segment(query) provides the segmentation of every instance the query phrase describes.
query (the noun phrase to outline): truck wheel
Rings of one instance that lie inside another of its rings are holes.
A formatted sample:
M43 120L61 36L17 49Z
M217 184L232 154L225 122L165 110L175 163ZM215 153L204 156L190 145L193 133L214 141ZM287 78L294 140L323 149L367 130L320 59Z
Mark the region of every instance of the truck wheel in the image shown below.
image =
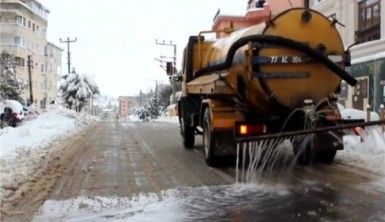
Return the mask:
M338 131L333 132L317 134L315 136L314 145L316 146L314 160L315 162L329 164L333 162L336 155L338 149L343 149L343 140L342 133Z
M183 144L186 149L190 149L194 148L195 140L195 131L194 127L192 127L185 125L184 120L185 119L181 119L180 123L181 123L182 132Z
M307 165L313 162L314 154L313 144L312 141L312 137L307 137L303 138L299 138L295 139L292 141L294 154L297 158L297 163L301 165Z
M337 152L337 150L321 150L316 152L314 158L316 162L322 163L329 164L333 162Z
M302 165L307 165L314 162L317 163L322 163L329 164L333 162L337 152L337 150L332 148L331 145L332 138L326 138L324 137L316 138L317 136L318 135L307 137L299 141L293 141L293 146L294 152L297 157L297 162ZM320 138L325 140L319 140Z
M215 144L216 146L215 140L215 136L211 130L211 122L209 109L206 109L204 114L203 125L203 144L205 156L205 160L208 166L215 167L218 165L217 160L214 154Z

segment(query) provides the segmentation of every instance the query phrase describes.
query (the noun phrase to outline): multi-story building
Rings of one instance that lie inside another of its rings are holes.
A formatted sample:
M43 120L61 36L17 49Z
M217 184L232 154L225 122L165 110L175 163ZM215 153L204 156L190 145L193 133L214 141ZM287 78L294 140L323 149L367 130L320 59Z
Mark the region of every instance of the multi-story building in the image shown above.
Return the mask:
M119 107L118 113L120 117L125 117L131 114L132 104L134 100L134 98L129 96L119 96L118 99L119 105L118 109Z
M300 0L293 1L283 0L249 0L247 4L247 10L245 15L226 15L220 14L220 10L215 16L212 29L216 31L223 30L231 26L236 30L244 28L266 21L270 16L274 16L285 10L289 8L296 7L301 7L304 5L304 1ZM222 37L227 35L229 33L223 32L217 33L217 38Z
M45 54L46 60L44 74L45 79L43 88L45 91L45 101L48 103L52 103L56 102L57 96L58 82L60 79L62 57L62 52L63 50L57 46L49 42L48 42L45 49Z
M351 87L344 83L342 84L341 89L340 102L348 107L352 107L358 109L365 109L369 105L373 110L378 111L380 105L385 103L385 19L385 0L312 0L310 4L312 8L319 11L328 16L337 18L340 24L338 26L345 48L350 48L351 52L352 66L349 68L350 74L357 78L359 82L355 87Z
M57 82L59 72L61 64L61 49L47 42L47 18L49 11L42 4L35 0L0 0L0 53L5 51L14 56L17 64L16 71L17 77L23 80L28 86L22 96L25 102L32 102L36 105L44 108L47 103L56 100ZM29 83L32 82L32 89L33 101L30 101L30 92ZM28 64L31 64L31 79L29 73Z

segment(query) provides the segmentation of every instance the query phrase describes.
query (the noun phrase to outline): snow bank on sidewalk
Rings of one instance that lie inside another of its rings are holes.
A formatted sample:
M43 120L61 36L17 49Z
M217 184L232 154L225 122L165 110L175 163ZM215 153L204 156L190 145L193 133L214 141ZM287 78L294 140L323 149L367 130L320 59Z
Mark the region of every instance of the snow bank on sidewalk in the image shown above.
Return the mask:
M54 142L60 140L65 140L78 133L88 125L98 120L87 114L80 114L70 110L57 106L50 106L46 112L41 114L35 119L28 121L24 121L23 124L16 128L8 127L0 130L0 202L5 203L6 199L14 195L16 190L23 186L29 177L40 170L45 165L46 158L48 158L57 151L56 146L49 146Z
M179 124L179 117L177 116L161 116L156 119L149 119L149 122L158 123L164 123ZM124 118L121 118L120 121L125 121L140 122L144 122L138 116L134 115L131 115Z
M17 154L21 150L29 149L30 150L46 146L54 140L71 134L71 132L75 131L79 128L88 124L88 123L96 120L97 119L86 114L79 114L74 111L63 108L59 106L51 106L46 113L41 114L38 118L30 121L25 121L23 124L16 128L8 127L0 129L0 159L6 156Z
M152 122L156 122L167 123L179 124L179 117L177 116L161 116L163 117L159 117L156 119L151 120Z
M375 127L367 127L360 136L355 135L353 132L349 132L349 135L344 136L344 150L337 152L336 160L345 164L357 167L366 169L373 172L378 173L385 176L385 132L381 126L377 126ZM339 104L337 104L343 118L346 119L365 119L365 122L367 117L367 112L365 111L355 109L351 109L346 108ZM372 122L380 119L379 114L375 112L371 112L370 118Z
M385 176L385 134L381 127L370 127L363 132L361 136L357 136L353 134L348 135L344 137L344 150L337 152L337 161L360 168L366 169L372 172L380 174Z

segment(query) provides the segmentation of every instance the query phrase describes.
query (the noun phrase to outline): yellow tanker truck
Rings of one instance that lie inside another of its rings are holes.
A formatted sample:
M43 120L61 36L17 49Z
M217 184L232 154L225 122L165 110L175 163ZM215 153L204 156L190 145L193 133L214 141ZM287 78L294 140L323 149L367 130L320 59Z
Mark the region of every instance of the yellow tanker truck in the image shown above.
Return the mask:
M349 54L345 49L334 22L316 11L304 8L298 8L285 11L267 22L236 31L229 28L221 31L229 33L228 37L212 40L205 40L205 31L196 36L191 36L184 51L182 77L182 96L178 104L181 132L184 148L194 148L196 134L203 134L203 144L205 151L205 158L208 165L215 166L221 156L234 155L236 151L236 141L243 137L272 135L303 130L315 130L321 127L329 127L329 132L319 131L311 141L292 141L294 150L298 157L298 163L307 164L316 159L322 162L329 163L333 161L337 150L343 149L342 136L337 129L333 131L334 127L341 123L340 113L337 107L336 98L342 79L351 85L355 85L357 81L344 70L345 65L349 63Z

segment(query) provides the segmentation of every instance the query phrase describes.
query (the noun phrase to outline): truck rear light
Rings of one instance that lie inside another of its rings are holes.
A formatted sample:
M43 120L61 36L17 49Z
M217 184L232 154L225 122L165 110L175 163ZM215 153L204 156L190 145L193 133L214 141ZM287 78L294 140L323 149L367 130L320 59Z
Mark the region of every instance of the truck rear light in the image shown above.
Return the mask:
M236 130L237 135L242 136L259 135L268 133L267 132L267 126L264 124L256 124L242 123L237 125Z
M239 134L242 135L247 135L248 131L248 126L247 125L243 125L243 124L239 126Z

